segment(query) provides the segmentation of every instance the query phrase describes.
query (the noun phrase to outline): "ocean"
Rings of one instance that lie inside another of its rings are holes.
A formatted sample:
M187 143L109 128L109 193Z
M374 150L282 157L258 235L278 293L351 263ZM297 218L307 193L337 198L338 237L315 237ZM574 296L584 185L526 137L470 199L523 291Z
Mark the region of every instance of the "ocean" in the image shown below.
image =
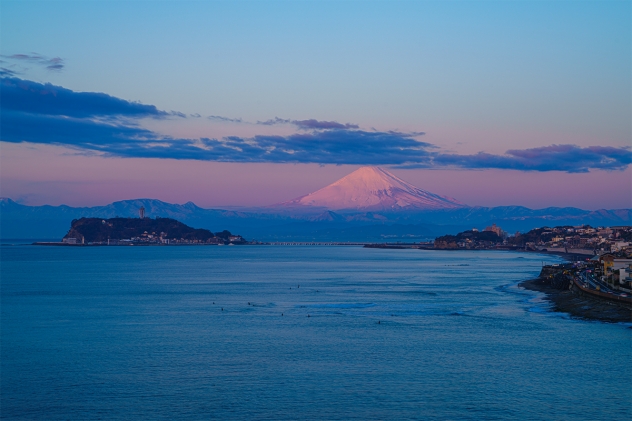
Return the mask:
M515 252L389 250L344 246L51 247L18 245L1 247L1 418L8 420L120 420L195 420L218 419L271 420L409 420L632 420L632 330L630 326L574 319L552 311L540 294L520 289L517 282L537 276L542 265L560 261L557 257Z

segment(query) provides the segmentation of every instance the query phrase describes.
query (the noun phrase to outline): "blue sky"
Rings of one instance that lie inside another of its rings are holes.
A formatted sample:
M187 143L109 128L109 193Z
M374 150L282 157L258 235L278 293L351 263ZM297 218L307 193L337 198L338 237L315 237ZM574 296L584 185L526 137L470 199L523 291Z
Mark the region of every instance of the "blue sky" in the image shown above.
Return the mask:
M398 175L425 188L424 181L444 173L446 192L440 182L432 187L464 201L475 184L455 189L453 179L488 180L481 172L501 170L506 183L536 185L534 172L546 170L555 189L545 193L553 206L569 204L586 207L629 207L631 126L631 5L627 1L573 2L475 2L20 2L4 1L1 10L3 67L25 81L50 84L73 92L104 93L118 100L143 103L170 114L166 117L117 115L117 122L123 129L146 131L169 144L160 154L133 154L159 159L140 161L147 178L164 167L187 172L184 164L173 161L183 149L181 141L201 142L228 139L275 139L275 147L300 150L300 141L311 135L310 147L336 140L324 154L334 151L344 159L320 159L314 150L306 147L304 165L279 164L272 158L269 167L243 167L249 159L231 153L227 160L237 162L223 169L227 174L254 170L253 177L269 177L272 190L279 191L279 181L269 174L281 172L289 178L308 178L310 183L283 186L289 199L296 193L304 194L363 164L397 165ZM73 140L59 141L34 134L24 119L4 117L2 161L32 155L33 166L42 160L67 162L56 156L74 154L76 163L94 153L110 154L99 161L105 172L115 159L127 160L106 139L95 149ZM2 195L21 196L27 202L50 201L51 173L25 175L17 168L2 169ZM582 183L594 186L604 182L621 185L624 197L614 193L583 201L559 202L559 191L576 183L567 173L588 172L593 177ZM424 165L402 165L402 161L372 159L361 147L378 138L378 156L390 157L409 140L419 142ZM265 126L257 123L277 118L290 122L312 120L357 125L359 130L307 130L292 123ZM226 197L204 202L206 191L189 198L202 204L263 204L269 195L253 195L246 186L235 184L251 201ZM524 190L522 205L544 206L532 187ZM144 196L142 179L134 189L121 194ZM103 193L84 200L105 202L116 197ZM200 178L194 174L173 184L172 189ZM488 204L505 204L502 198L483 195ZM316 164L344 164L330 170ZM72 185L70 174L57 185ZM212 172L217 159L211 157L207 169ZM60 186L58 200L70 193ZM75 200L89 188L71 194Z

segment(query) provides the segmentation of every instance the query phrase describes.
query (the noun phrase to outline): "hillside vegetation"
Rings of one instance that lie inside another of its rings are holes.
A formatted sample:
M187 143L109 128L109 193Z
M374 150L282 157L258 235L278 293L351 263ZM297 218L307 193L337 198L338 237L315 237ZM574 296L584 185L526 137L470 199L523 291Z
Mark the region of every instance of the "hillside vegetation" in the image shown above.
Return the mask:
M204 229L196 229L170 218L158 218L154 219L148 218L112 218L108 219L94 218L82 218L77 220L73 220L69 231L64 238L75 238L89 242L105 242L109 240L119 240L135 238L150 235L159 238L205 242L216 237L211 231Z

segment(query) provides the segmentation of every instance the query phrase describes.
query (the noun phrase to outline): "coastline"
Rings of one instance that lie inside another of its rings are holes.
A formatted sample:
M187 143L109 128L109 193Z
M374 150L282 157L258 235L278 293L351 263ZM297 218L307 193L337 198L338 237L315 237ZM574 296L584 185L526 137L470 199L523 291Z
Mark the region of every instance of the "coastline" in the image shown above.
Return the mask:
M514 250L522 253L534 253L552 256L557 256L569 262L575 262L579 260L584 260L588 258L592 258L592 255L572 253L568 253L555 251L531 250Z
M583 295L577 294L568 289L560 290L552 287L543 279L539 277L538 278L522 281L518 283L519 287L532 291L544 293L545 299L552 303L552 311L565 313L569 314L573 317L610 323L628 323L632 322L632 310L612 303L608 301ZM558 256L569 262L576 261L579 255L569 253L536 251L536 253Z
M553 288L546 283L544 279L538 278L520 282L518 286L525 289L544 293L546 299L552 303L552 311L568 313L573 317L612 323L628 323L632 322L632 311L624 307L616 305L607 301L576 294L567 289L561 290Z

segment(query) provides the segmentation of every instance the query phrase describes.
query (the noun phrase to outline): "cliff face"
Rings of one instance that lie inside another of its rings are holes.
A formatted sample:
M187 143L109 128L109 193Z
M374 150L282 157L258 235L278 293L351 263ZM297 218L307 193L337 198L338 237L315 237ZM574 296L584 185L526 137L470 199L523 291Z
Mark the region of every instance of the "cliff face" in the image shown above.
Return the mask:
M455 238L455 240L449 240L443 239L441 240L435 240L434 245L435 249L444 249L449 250L454 249L458 249L458 245Z
M77 243L81 243L84 239L84 238L83 234L72 227L71 228L68 232L64 237L64 241L65 240L72 238L76 239Z
M144 236L161 237L166 239L187 240L191 241L195 240L205 242L216 237L211 231L204 229L195 229L171 218L160 218L156 219L146 218L113 218L109 219L93 218L82 218L77 220L73 220L70 229L64 238L76 238L79 242L83 239L87 242L105 242L109 240L121 240Z

